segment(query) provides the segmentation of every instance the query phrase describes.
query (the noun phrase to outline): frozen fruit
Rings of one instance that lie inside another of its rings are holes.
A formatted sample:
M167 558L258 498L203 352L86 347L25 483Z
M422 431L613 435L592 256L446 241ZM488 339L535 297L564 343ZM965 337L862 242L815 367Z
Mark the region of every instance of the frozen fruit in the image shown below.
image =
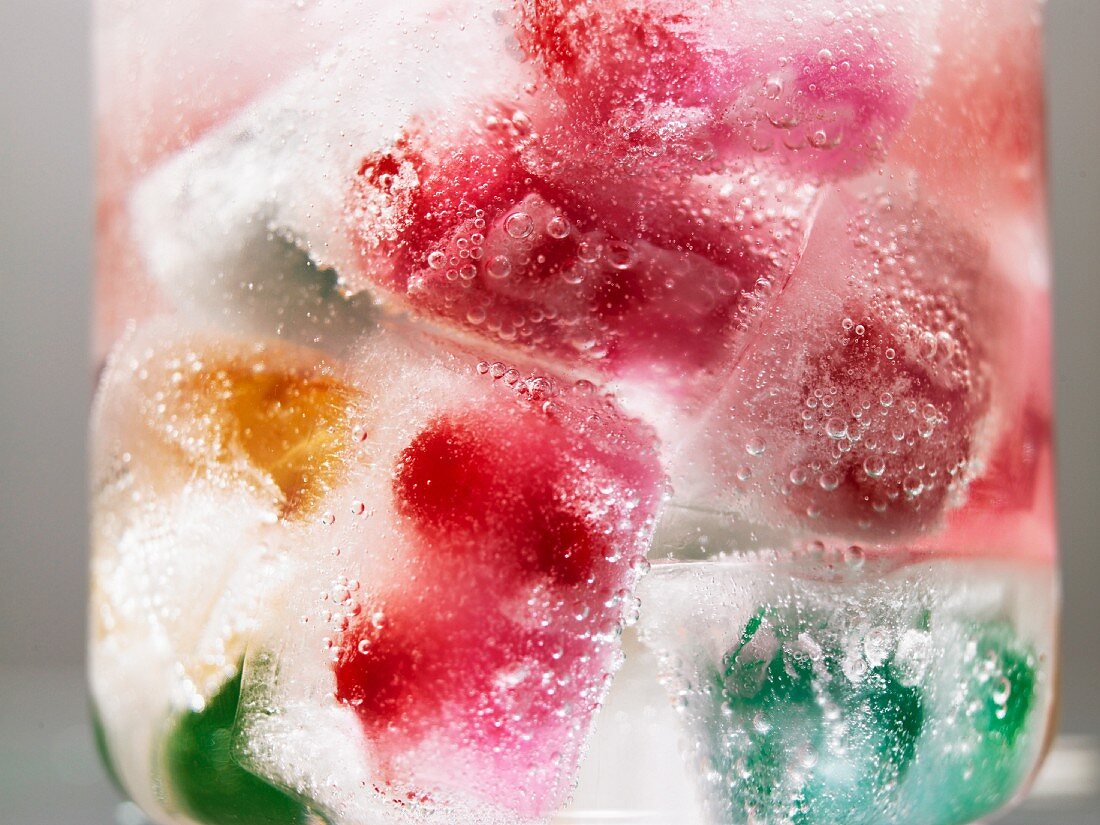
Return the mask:
M758 553L711 562L658 565L643 583L642 637L660 657L663 681L680 712L687 764L692 766L711 819L724 822L754 821L771 825L906 822L957 825L985 818L1007 804L1039 757L1051 695L1042 682L1056 600L1054 578L1029 563L1006 564L1002 558L975 562L873 552L855 558L835 547L820 552Z
M139 461L126 469L147 479L164 494L172 493L189 480L208 477L221 486L231 482L269 498L281 517L294 518L307 516L344 471L343 455L350 440L348 417L354 394L319 354L277 342L249 342L200 334L178 335L161 328L162 336L144 336L142 346L132 345L115 358L111 380L105 381L99 402L105 449L122 448ZM101 473L114 472L109 462L98 468Z
M274 786L240 766L234 750L235 722L241 690L241 675L239 669L205 704L201 710L188 710L174 720L164 739L161 765L163 783L171 806L193 820L206 825L309 825L320 821L307 805L283 789Z
M443 776L450 782L455 765L464 766L468 792L496 798L523 812L542 812L559 803L614 664L615 638L657 499L658 470L654 461L590 440L540 412L494 407L465 411L435 419L401 454L394 478L394 501L423 559L418 568L419 591L406 611L386 611L382 627L354 634L337 669L337 694L352 705L392 771L401 766L420 775L425 740L434 740L450 759Z
M563 802L595 713L617 665L618 637L627 613L664 486L649 429L622 415L613 403L586 384L576 387L538 375L525 378L514 368L488 363L461 382L421 363L419 389L429 397L425 406L396 401L416 424L395 454L387 447L372 450L382 462L390 454L389 490L373 516L378 526L364 534L349 533L342 554L363 559L354 541L381 542L394 570L392 580L376 573L335 637L335 696L357 716L367 743L374 785L388 798L457 810L474 800L526 816L542 816ZM395 437L392 431L368 435L366 443ZM368 568L354 574L367 582Z
M945 509L958 502L986 450L984 430L992 400L987 358L998 327L998 301L990 293L985 244L906 189L895 185L833 195L822 209L805 256L729 380L704 433L716 456L722 496L761 520L834 535L880 539L927 530L937 525Z
M390 149L367 156L358 169L349 198L350 228L360 256L356 272L345 277L354 288L376 285L399 297L418 314L498 343L600 374L669 383L687 382L700 371L717 369L733 357L741 343L739 335L758 308L784 282L801 249L815 206L813 189L763 178L751 169L699 178L653 178L607 185L578 170L543 169L525 153L526 115L510 108L490 107L483 126L449 134L414 123Z
M610 164L651 167L656 163L700 171L737 158L770 155L800 172L826 177L855 175L880 158L910 112L933 62L938 1L898 10L868 2L847 3L842 9L824 0L781 3L740 2L707 4L677 0L593 2L586 0L527 0L521 2L517 37L563 100L578 126Z

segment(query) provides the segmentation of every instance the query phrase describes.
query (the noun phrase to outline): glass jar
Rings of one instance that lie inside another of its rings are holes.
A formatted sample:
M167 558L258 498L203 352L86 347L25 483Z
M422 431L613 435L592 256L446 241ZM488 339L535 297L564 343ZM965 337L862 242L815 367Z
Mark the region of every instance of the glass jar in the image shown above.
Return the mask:
M1054 707L1058 602L1050 437L1050 281L1046 235L1040 1L722 0L411 0L405 3L98 0L95 30L99 151L97 353L103 364L92 422L93 516L90 675L103 757L123 789L158 823L621 822L959 825L984 819L1020 796L1042 759Z

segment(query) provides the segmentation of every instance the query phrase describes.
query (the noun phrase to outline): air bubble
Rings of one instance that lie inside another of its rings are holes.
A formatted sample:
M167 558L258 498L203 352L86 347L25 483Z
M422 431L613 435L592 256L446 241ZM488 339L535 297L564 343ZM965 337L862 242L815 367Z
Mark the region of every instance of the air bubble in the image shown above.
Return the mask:
M509 259L503 255L498 255L489 260L485 266L487 274L491 277L497 279L505 279L512 273L512 265Z
M556 239L564 239L570 234L570 227L568 222L564 217L558 216L554 216L547 222L547 234Z
M874 455L865 459L863 466L867 475L872 478L880 478L885 474L886 468L886 461L880 456Z
M627 270L635 263L636 255L635 250L629 244L619 241L614 241L607 244L606 250L606 254L608 262L613 268L620 270Z
M865 560L865 552L863 548L857 545L851 545L843 553L844 564L851 569L856 570L860 569L864 566Z
M600 252L598 244L585 240L578 245L577 254L578 259L586 263L593 263L598 260Z
M840 440L848 437L848 426L846 422L839 418L834 417L829 419L826 423L825 428L827 435L834 440Z
M505 232L514 239L522 239L527 237L531 234L534 224L531 216L524 212L515 212L506 218L504 224Z

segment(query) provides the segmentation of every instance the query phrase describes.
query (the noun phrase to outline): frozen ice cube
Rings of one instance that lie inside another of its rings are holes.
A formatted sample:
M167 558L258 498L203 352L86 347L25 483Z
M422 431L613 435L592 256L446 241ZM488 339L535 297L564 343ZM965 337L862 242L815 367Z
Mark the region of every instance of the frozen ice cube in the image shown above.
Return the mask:
M152 810L162 810L166 801L146 797L160 780L150 774L163 726L173 714L200 710L235 672L263 617L275 610L275 596L285 584L291 557L301 546L295 524L311 516L324 490L342 476L341 454L348 437L346 417L352 394L315 355L279 342L241 342L197 332L182 333L171 323L154 323L121 343L106 368L97 396L92 423L94 496L90 652L93 689L112 753L127 788Z
M658 564L641 589L643 638L659 656L667 690L680 709L685 760L694 767L710 816L719 821L800 822L915 822L956 825L989 815L1010 801L1036 767L1050 720L1052 693L1043 680L1051 673L1057 592L1053 571L1027 564L871 556L854 565L838 549L822 557L797 553L761 554L693 564Z
M746 167L710 176L625 176L611 182L595 174L582 146L563 164L542 157L541 142L549 116L533 98L526 109L497 100L477 104L459 129L447 131L431 120L412 120L392 144L366 156L358 167L350 195L352 238L359 255L356 267L344 273L351 287L379 287L425 318L588 375L619 378L653 386L668 394L691 391L705 374L721 371L738 353L745 328L783 285L801 251L816 205L816 189Z
M291 598L293 621L270 631L269 638L281 640L244 692L257 697L244 717L245 748L254 771L300 790L351 821L433 814L450 822L529 821L545 815L565 802L592 719L618 661L618 638L645 553L663 483L650 432L585 383L578 387L557 377L441 351L393 333L351 362L369 401L356 415L361 457L345 485L332 491L326 511L306 540L317 552L297 577Z
M389 140L413 114L513 84L521 71L505 47L507 31L493 20L489 0L467 0L457 3L423 0L412 5L382 5L364 12L369 37L345 40L228 122L154 170L140 185L131 202L135 236L149 270L174 305L235 330L281 336L340 348L361 329L371 327L374 309L368 296L344 299L335 275L350 258L343 229L346 182L363 155ZM457 66L449 58L455 48L476 58ZM444 43L437 35L445 27L449 34Z
M937 526L945 510L961 501L990 446L992 419L991 355L1004 335L1003 295L993 288L987 245L910 183L899 178L888 186L869 181L831 195L821 210L802 260L721 391L697 441L686 440L678 496L684 503L742 512L749 520L798 530L868 540L907 535ZM717 488L693 494L692 483L706 485L716 478Z
M878 2L805 0L762 3L749 0L715 4L670 0L599 0L526 0L521 4L517 34L522 46L564 100L580 131L604 153L608 167L668 165L700 170L740 158L769 156L801 174L829 178L855 175L880 159L915 104L934 63L939 2L884 5Z
M150 318L161 309L159 294L145 270L133 238L127 204L134 186L156 165L238 114L243 107L338 41L341 12L347 15L347 0L332 0L295 4L279 4L250 0L230 4L214 0L199 0L162 7L122 0L105 0L97 6L93 31L96 97L97 357L104 357L130 320Z

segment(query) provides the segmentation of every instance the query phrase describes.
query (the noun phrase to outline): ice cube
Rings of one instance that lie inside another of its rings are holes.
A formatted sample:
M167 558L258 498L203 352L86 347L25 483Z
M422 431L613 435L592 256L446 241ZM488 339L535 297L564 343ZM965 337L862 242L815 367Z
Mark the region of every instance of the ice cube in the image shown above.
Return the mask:
M526 0L521 4L517 34L522 46L564 100L581 133L600 150L609 168L666 166L700 170L740 158L769 156L801 174L827 178L855 175L880 159L914 105L934 63L939 1L887 6L879 3L802 0L708 4L678 0L591 2L584 0Z
M372 397L356 424L363 458L345 485L331 494L325 515L306 540L318 551L297 577L290 625L271 629L270 665L257 668L243 730L252 769L303 792L350 821L399 820L419 812L455 822L534 820L565 802L593 716L617 664L618 635L645 552L663 482L651 434L600 392L540 373L440 352L438 342L423 346L392 335L353 360L363 391ZM326 746L302 751L313 738Z
M230 822L245 825L315 825L323 821L307 804L290 793L267 782L238 765L233 749L233 732L240 699L241 675L239 671L225 682L200 710L186 709L174 719L165 737L162 754L160 784L172 807L192 820L207 825L223 825Z
M97 6L94 39L96 103L97 243L96 312L97 355L103 358L130 320L150 318L159 310L159 295L143 266L132 234L127 204L134 185L156 165L237 114L250 101L336 42L341 0L284 6L252 0L229 4L213 0L197 0L164 8L118 0L105 0Z
M804 257L727 382L697 441L688 440L682 454L686 467L676 496L686 504L737 510L753 521L808 532L871 540L903 536L937 527L945 510L960 502L988 451L992 424L991 354L1005 335L1004 296L993 288L987 245L901 176L889 184L870 181L832 194L821 210ZM719 489L693 494L692 485L708 477L710 466Z
M704 373L720 371L735 355L751 319L785 281L802 248L816 203L814 188L745 168L711 176L645 177L608 182L594 177L582 156L569 164L547 164L533 135L546 114L498 102L484 102L469 115L470 124L449 132L433 121L413 121L391 145L367 156L359 166L350 197L353 241L359 253L358 265L345 276L352 288L380 287L422 316L495 343L593 375L629 379L674 392L691 390Z
M154 170L141 184L131 202L135 236L149 270L173 306L236 331L283 336L338 349L371 323L375 311L368 296L344 300L335 274L351 259L343 228L346 180L364 154L385 143L418 111L458 105L464 98L515 85L522 70L506 49L507 30L492 20L490 0L464 0L460 3L420 0L414 4L382 5L365 12L363 26L371 36L346 39L225 124ZM456 66L450 58L455 48L475 58ZM444 29L450 33L445 40L436 35Z
M686 761L693 766L713 820L771 823L902 822L960 825L993 813L1012 799L1036 767L1050 720L1052 693L1043 681L1052 670L1057 585L1052 570L1025 564L869 556L854 564L838 549L825 558L798 553L761 554L694 564L658 564L643 584L642 637L659 655L667 688L680 706Z
M106 368L97 396L92 423L94 496L90 657L93 689L113 758L128 789L151 811L177 804L151 795L162 779L149 773L161 746L159 737L170 716L202 709L239 667L246 648L288 574L290 558L300 545L293 525L312 516L323 491L341 477L351 392L315 354L275 342L241 342L196 332L180 332L172 323L157 323L123 341Z

